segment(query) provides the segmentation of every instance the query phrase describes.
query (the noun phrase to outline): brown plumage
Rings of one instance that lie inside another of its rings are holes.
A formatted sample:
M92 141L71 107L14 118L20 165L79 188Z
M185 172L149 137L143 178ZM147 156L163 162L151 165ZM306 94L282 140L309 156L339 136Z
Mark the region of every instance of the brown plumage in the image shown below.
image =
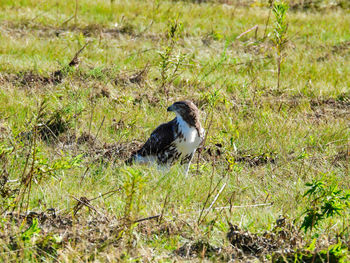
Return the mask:
M160 165L164 165L168 166L173 164L179 160L185 165L185 172L187 173L188 169L194 153L204 138L204 130L201 126L199 119L199 111L195 104L188 100L176 102L167 109L168 111L172 111L176 114L176 118L169 122L160 125L153 131L150 137L142 147L136 152L132 154L130 158L126 162L129 164L134 162L139 163L150 163L154 162Z

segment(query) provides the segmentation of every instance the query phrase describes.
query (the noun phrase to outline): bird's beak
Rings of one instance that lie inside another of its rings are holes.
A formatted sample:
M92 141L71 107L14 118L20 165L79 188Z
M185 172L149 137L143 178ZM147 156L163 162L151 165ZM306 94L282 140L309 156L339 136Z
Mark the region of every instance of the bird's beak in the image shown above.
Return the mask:
M172 105L168 107L167 110L168 112L173 111L174 111L174 105Z

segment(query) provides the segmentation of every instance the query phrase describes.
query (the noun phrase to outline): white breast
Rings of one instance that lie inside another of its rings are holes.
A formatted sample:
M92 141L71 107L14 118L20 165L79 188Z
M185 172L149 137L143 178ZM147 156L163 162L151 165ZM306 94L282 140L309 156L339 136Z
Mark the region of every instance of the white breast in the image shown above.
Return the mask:
M178 150L178 151L182 152L182 155L187 155L193 153L198 147L201 142L201 138L198 135L197 129L194 127L190 127L178 114L177 119L177 120L179 127L179 132L183 133L183 137L181 137L181 136L175 140L175 144Z

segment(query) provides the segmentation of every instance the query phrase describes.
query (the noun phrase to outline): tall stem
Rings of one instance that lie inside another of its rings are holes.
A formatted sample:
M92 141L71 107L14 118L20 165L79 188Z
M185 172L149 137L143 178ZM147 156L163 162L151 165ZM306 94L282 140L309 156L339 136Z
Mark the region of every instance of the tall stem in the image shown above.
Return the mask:
M278 69L277 73L278 75L277 84L277 90L279 90L280 84L280 80L281 64L281 54L278 54L277 63L277 71Z

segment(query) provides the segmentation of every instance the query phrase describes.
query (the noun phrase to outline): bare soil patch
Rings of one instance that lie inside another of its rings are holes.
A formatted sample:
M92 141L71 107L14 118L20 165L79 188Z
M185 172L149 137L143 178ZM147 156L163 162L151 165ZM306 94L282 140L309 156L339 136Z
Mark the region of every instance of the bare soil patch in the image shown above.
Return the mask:
M232 160L227 160L227 151L222 144L218 143L216 144L206 146L201 149L200 158L206 161L216 161L220 160L224 158L227 162L232 161L239 163L245 163L251 167L262 166L268 164L276 164L278 158L276 153L272 152L257 153L253 151L239 151L228 154ZM197 155L194 157L197 158Z
M105 160L109 161L117 159L124 160L130 157L131 153L139 149L142 144L142 142L137 141L112 143L102 142L92 134L87 132L83 132L80 136L76 136L73 132L60 137L59 140L60 146L66 148L73 147L77 147L79 153L81 150L84 155L92 157L96 161L101 161Z
M320 98L314 99L310 101L310 106L314 114L314 117L318 119L324 117L331 116L335 118L344 118L349 119L350 117L350 94L342 94L335 98Z

